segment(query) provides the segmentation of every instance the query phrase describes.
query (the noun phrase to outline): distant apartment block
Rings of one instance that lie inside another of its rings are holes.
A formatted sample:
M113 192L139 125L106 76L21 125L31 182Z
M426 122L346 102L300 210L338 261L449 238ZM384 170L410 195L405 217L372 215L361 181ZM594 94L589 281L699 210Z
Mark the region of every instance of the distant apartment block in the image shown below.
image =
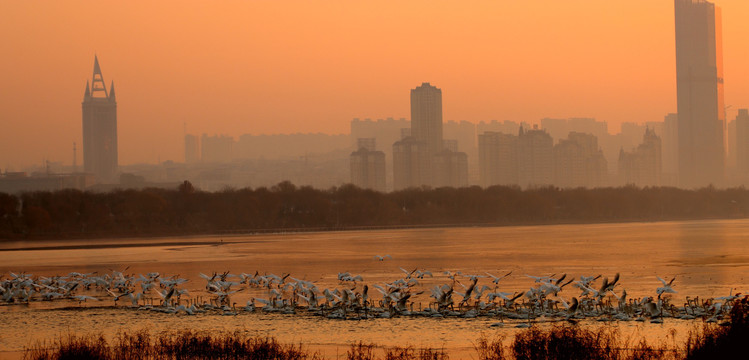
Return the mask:
M466 152L468 154L475 153L477 148L477 128L476 124L466 121L448 121L443 124L443 134L444 138L456 140L461 147L460 151Z
M677 186L678 162L678 116L674 112L665 116L663 124L663 132L660 134L662 142L662 185L673 186Z
M385 192L386 188L385 156L384 152L376 150L376 142L374 138L365 138L357 140L358 149L350 154L351 183L362 188Z
M530 124L523 122L520 123L508 120L500 121L493 120L489 122L480 121L476 126L477 134L482 134L488 132L500 132L506 134L517 134L519 127L527 128L531 128Z
M516 185L519 183L518 176L518 136L499 132L488 131L478 136L479 166L480 178L480 182L483 187L487 187L495 185Z
M598 121L593 118L577 118L561 119L545 118L540 120L540 127L547 131L554 139L565 139L570 132L586 133L594 135L598 139L602 139L608 135L608 124L602 121Z
M518 177L520 186L525 187L547 186L553 184L553 138L546 131L534 126L534 128L527 130L520 128L518 139Z
M422 85L411 90L411 135L417 140L425 144L427 153L430 156L437 154L443 150L443 128L442 105L442 93L440 89L433 86L429 83L422 83Z
M431 183L430 179L426 176L428 172L427 164L429 160L426 144L413 137L407 137L393 144L393 184L394 190L401 190L412 187L419 187Z
M376 151L376 138L358 138L357 141L356 145L356 149L365 149L369 151Z
M554 185L565 188L590 187L599 187L606 184L607 174L607 163L603 154L598 145L597 137L591 134L587 134L575 132L569 132L567 139L562 139L554 147Z
M186 134L184 139L185 153L185 163L190 164L194 164L199 162L200 160L199 139L196 135Z
M618 167L620 180L622 184L633 184L639 186L661 186L662 164L662 147L661 138L656 134L654 130L648 128L645 132L642 143L637 148L630 152L620 151Z
M454 139L444 139L443 142L443 149L449 150L453 152L457 152L458 150L458 140Z
M290 134L256 135L246 134L241 135L232 148L232 159L297 159L304 156L324 154L339 151L342 158L346 158L356 144L352 144L348 134L297 133L296 133ZM360 136L364 137L376 137L374 136Z
M392 144L402 139L401 134L401 129L406 128L410 128L410 121L404 118L396 119L389 117L390 118L373 120L368 118L365 119L355 118L350 122L350 136L351 146L355 148L357 139L364 138L375 138L378 144Z
M735 140L736 146L736 168L742 184L747 183L747 179L749 176L749 109L739 109L735 122L736 130Z
M737 135L736 123L735 119L726 122L725 131L725 152L726 154L725 159L726 175L727 179L735 173L737 166Z
M432 156L432 160L433 178L431 183L435 187L451 187L458 188L468 186L468 163L467 154L463 152L459 152L446 149L439 153Z
M234 141L231 136L219 135L210 136L203 134L201 138L201 160L206 163L225 163L233 160L232 152L234 145Z

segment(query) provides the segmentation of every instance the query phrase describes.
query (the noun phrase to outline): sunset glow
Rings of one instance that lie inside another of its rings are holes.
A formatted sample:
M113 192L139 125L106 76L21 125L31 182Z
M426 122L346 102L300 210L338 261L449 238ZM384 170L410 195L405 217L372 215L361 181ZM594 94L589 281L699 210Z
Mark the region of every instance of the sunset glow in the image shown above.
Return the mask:
M123 4L91 1L0 1L0 26L2 53L0 79L0 169L17 169L46 160L71 164L73 142L81 144L81 103L96 53L106 83L114 81L117 89L120 165L183 159L183 132L233 135L311 132L348 133L351 118L410 117L409 90L426 81L442 89L444 120L490 121L509 120L537 123L542 117L592 117L609 123L609 132L617 133L621 122L662 121L665 115L676 111L676 91L673 0L590 1L568 0L443 2L427 1L129 1ZM723 17L723 52L727 121L736 117L736 109L749 107L749 49L747 45L749 2L743 0L716 0Z

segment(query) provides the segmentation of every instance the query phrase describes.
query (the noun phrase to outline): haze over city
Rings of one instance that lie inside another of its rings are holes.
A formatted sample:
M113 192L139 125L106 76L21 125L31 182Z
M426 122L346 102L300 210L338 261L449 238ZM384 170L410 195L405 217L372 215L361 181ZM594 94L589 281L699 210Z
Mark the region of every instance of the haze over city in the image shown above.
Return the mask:
M351 118L410 117L408 90L427 80L443 90L444 120L538 122L542 118L592 117L608 123L610 132L617 132L621 122L662 121L665 114L676 112L676 85L673 1L646 1L608 2L539 0L527 2L478 1L471 4L420 1L398 2L295 1L273 2L226 1L221 3L136 1L117 5L85 1L53 2L3 2L0 26L4 38L1 76L0 118L5 127L0 136L0 167L17 169L46 160L71 164L73 142L81 143L80 103L94 53L98 55L107 84L114 79L118 96L119 161L121 165L183 159L183 126L191 133L226 134L348 133ZM737 0L714 1L723 9L723 33L725 96L729 121L749 103L749 49L746 45L748 2Z
M745 352L749 332L749 245L749 57L747 0L513 1L130 1L120 4L96 1L0 1L0 63L0 279L0 359L185 359L240 358L317 359L699 359L729 358Z

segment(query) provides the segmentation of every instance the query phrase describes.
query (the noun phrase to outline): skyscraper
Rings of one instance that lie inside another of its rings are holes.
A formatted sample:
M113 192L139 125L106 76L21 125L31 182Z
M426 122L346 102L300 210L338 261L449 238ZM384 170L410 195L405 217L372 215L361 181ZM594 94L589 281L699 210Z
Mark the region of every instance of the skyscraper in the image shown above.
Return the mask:
M698 187L723 183L725 175L725 146L724 141L725 115L723 88L721 21L720 9L712 3L702 0L675 0L675 26L677 93L679 166L678 179L679 185L687 187Z
M112 81L109 92L107 91L97 57L95 57L91 87L87 81L82 107L83 153L84 171L93 174L98 182L114 182L118 167L117 115L114 85Z

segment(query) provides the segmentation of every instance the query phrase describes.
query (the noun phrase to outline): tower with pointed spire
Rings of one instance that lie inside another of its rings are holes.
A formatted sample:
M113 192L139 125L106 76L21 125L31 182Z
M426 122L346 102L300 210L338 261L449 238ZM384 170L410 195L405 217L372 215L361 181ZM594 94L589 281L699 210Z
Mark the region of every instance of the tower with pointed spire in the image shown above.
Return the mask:
M84 171L93 174L99 182L111 183L115 181L118 168L117 114L117 108L113 81L107 91L97 56L95 56L93 74L91 83L87 82L82 105L83 155Z

